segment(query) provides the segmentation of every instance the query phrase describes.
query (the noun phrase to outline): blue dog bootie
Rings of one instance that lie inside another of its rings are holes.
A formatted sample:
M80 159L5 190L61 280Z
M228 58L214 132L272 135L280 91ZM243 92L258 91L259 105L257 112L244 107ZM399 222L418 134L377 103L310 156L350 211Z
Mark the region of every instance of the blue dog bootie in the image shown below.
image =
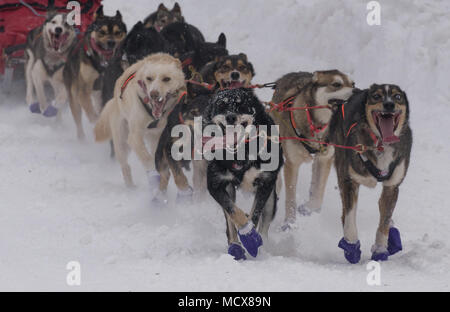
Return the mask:
M400 232L397 228L393 227L391 227L389 232L388 245L387 249L389 253L389 255L393 255L403 250Z
M338 247L344 250L344 253L346 260L352 264L358 264L361 258L360 241L358 241L354 244L349 243L345 238L342 238L340 242L339 243Z
M228 253L228 254L234 257L234 260L238 261L242 260L246 260L245 251L240 244L234 243L233 243L229 246Z
M51 105L49 105L42 115L48 118L51 118L57 116L58 112L58 110L55 106Z
M256 230L254 226L250 221L248 224L241 229L240 229L238 233L240 240L245 248L252 257L257 257L258 252L258 248L262 246L263 245L263 241L261 236L260 235Z
M37 102L33 103L29 106L29 108L31 112L32 113L37 114L41 114L40 104Z
M389 254L386 250L386 252L373 252L371 259L372 261L376 261L378 262L383 261L387 261L389 257Z

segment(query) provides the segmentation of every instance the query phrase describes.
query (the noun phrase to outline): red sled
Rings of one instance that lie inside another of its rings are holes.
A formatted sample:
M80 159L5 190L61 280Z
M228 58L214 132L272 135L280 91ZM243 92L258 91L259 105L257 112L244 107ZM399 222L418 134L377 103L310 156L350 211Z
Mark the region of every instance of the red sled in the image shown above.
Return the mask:
M73 0L0 0L0 81L3 80L4 87L7 91L14 77L14 73L18 67L23 66L24 60L24 50L28 33L35 28L43 24L46 18L47 11L51 8L55 9L59 12L69 12L66 5ZM89 25L93 22L95 13L100 6L102 0L77 0L81 7L81 25L77 27L80 33L84 33Z

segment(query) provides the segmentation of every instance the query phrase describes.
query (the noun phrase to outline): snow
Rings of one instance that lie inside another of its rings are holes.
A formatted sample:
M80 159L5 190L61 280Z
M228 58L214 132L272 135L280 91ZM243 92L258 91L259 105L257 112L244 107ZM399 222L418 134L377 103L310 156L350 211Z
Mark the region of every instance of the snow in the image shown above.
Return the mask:
M340 204L335 172L330 176L322 213L308 218L298 218L297 228L288 233L278 232L284 216L284 193L267 242L259 258L237 263L227 254L224 215L211 199L192 206L177 206L172 200L167 210L150 207L150 196L143 168L133 155L131 162L138 188L132 191L125 189L118 164L109 158L109 145L96 145L91 134L84 143L77 142L75 126L68 108L59 123L30 114L24 104L24 91L18 90L13 97L0 93L0 291L34 290L69 291L426 291L450 291L450 205L448 200L449 182L450 133L447 129L450 112L449 74L450 70L450 2L443 0L411 0L381 1L381 26L368 26L366 22L366 1L245 0L214 1L208 0L179 0L187 21L197 26L209 41L216 41L221 32L226 32L230 53L246 52L257 71L255 82L271 82L287 72L337 68L349 74L361 89L373 83L397 83L407 91L411 107L411 124L414 134L414 146L410 170L401 190L394 217L403 239L404 251L381 265L381 286L370 286L366 283L367 269L378 220L379 186L375 191L361 187L358 216L358 222L363 258L359 265L348 265L336 243L341 239ZM104 0L105 14L120 9L129 27L154 9L147 0ZM67 264L77 260L81 266L81 287L69 287L66 282ZM311 166L301 168L297 201L302 202L308 194ZM241 196L238 202L249 210L251 201ZM263 101L270 99L271 91L257 92ZM173 199L176 192L173 182L169 188ZM85 129L92 134L92 126L85 121ZM175 1L164 1L171 8Z

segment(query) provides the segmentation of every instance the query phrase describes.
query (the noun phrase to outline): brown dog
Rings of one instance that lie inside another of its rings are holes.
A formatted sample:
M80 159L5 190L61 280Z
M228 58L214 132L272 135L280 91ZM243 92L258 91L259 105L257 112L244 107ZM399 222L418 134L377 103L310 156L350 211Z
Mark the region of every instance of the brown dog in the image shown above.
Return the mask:
M63 75L72 113L77 129L77 133L79 140L85 137L82 125L82 107L89 120L93 123L97 121L101 106L102 74L127 34L126 27L122 20L119 10L114 17L104 16L102 7L100 7L96 14L95 21L90 27L83 40L73 48L69 56L68 61L64 69ZM94 106L91 98L94 94L96 100Z
M286 216L284 228L289 228L289 224L295 223L297 206L296 202L298 171L302 164L314 160L309 202L299 208L301 213L308 214L320 211L326 184L334 156L334 148L325 148L318 144L308 143L295 140L283 141L282 145L286 160L284 169L286 193ZM293 108L300 108L310 106L327 106L331 100L346 100L351 96L354 84L348 76L336 70L329 71L319 71L312 74L303 72L288 74L276 82L277 87L272 102L279 103L293 96ZM327 141L329 133L328 124L332 116L331 108L309 110L299 110L291 113L287 111L280 112L274 111L271 115L274 120L280 127L280 137L297 137L301 139L313 139L321 141Z

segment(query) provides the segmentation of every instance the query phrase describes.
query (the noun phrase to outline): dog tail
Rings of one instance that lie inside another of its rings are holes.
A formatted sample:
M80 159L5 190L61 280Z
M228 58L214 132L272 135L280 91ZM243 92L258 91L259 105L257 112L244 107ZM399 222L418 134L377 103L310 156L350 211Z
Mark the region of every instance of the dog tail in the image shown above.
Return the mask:
M113 99L108 102L107 103L102 111L102 112L99 119L96 124L94 132L95 132L95 141L98 142L102 142L111 139L112 135L110 125L110 115L112 111L114 108L114 102L113 104L114 99Z

